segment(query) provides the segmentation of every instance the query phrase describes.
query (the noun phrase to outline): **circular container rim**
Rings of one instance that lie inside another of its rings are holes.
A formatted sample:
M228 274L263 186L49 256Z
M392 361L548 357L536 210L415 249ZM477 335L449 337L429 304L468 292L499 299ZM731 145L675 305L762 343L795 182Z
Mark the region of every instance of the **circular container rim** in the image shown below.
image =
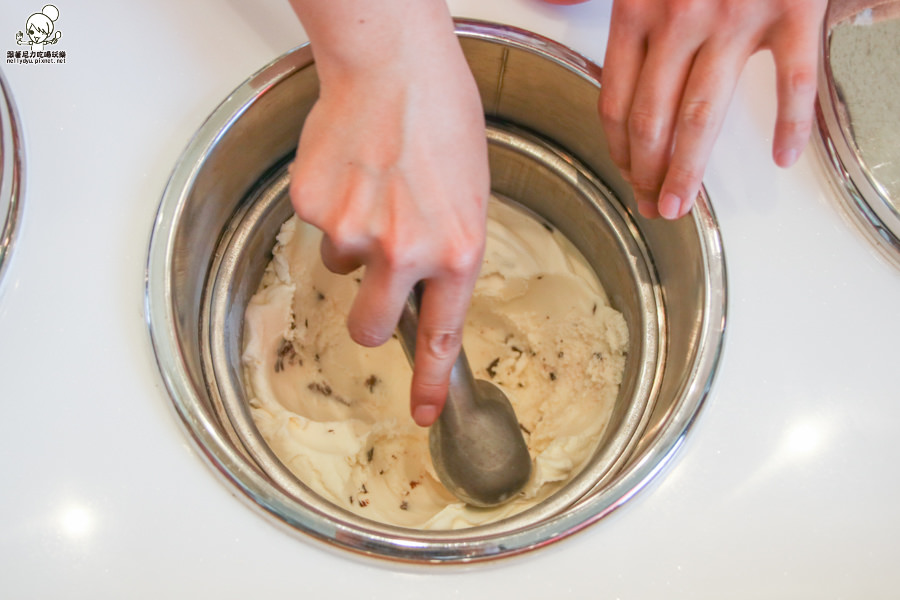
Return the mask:
M844 213L889 262L900 268L900 213L890 200L861 155L839 112L840 104L829 59L831 48L831 30L826 23L823 27L819 50L820 57L819 64L818 89L815 106L816 134L813 138L815 148L828 179L836 190L841 201Z
M705 269L705 308L700 329L700 345L688 385L668 420L670 424L634 466L611 482L609 488L572 507L569 511L526 532L507 534L500 543L494 538L473 539L463 544L388 540L374 531L354 531L335 522L289 519L291 499L246 464L242 454L233 447L210 413L191 409L201 392L192 384L185 359L177 340L171 285L171 268L174 244L171 228L181 214L191 186L207 154L223 131L264 91L312 61L307 43L270 63L234 91L204 122L180 158L164 191L153 228L146 267L145 315L159 370L181 422L201 454L220 475L239 488L246 499L276 521L323 542L367 556L417 563L465 563L512 556L540 548L584 529L622 505L659 473L682 445L710 391L723 346L726 308L726 274L721 239L714 213L705 190L701 190L691 216L696 225ZM456 20L459 37L485 39L539 53L599 86L601 70L581 55L556 42L521 29L474 20Z
M25 151L23 141L21 124L8 82L2 72L0 72L0 162L0 216L3 220L0 229L0 285L9 266L16 240L23 208Z

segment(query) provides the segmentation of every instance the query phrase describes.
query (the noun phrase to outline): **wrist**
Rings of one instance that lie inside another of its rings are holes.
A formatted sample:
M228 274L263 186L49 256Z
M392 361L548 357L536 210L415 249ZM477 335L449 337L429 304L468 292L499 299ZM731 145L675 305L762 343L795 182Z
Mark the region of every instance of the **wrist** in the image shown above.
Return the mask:
M374 3L351 0L291 0L294 9L308 33L320 78L327 80L340 77L359 77L392 71L400 72L406 69L415 68L415 64L439 59L438 53L446 56L449 43L458 46L451 17L443 0L384 0Z

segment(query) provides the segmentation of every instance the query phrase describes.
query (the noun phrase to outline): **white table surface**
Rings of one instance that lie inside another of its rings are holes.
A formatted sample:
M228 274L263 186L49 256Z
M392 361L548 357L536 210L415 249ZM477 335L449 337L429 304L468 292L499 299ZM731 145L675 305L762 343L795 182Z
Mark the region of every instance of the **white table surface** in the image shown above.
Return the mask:
M0 486L0 597L7 598L507 598L896 598L900 593L897 534L900 527L900 447L897 381L900 377L900 277L841 216L811 147L790 170L779 170L769 158L775 110L774 73L769 54L755 55L742 76L705 180L722 228L729 279L729 309L724 357L711 396L673 465L624 507L572 538L520 558L466 568L413 568L356 558L283 531L255 512L206 466L183 433L157 370L143 314L144 268L152 223L166 180L192 133L227 94L258 68L306 39L285 0L59 1L59 49L67 52L65 65L2 64L23 123L27 155L24 215L12 260L0 289ZM549 7L531 0L451 0L453 15L504 22L542 33L602 63L611 3L606 0L568 8ZM0 3L0 50L16 50L15 34L43 3Z

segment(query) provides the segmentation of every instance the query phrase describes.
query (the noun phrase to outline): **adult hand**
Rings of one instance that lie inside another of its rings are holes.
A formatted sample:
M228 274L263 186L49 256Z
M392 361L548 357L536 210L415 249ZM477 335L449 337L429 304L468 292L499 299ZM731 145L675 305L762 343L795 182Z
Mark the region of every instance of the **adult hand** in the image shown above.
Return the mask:
M679 218L690 211L701 184L702 177L740 73L750 55L761 49L772 50L776 66L778 108L773 145L774 161L784 168L794 163L807 142L811 131L817 75L818 41L827 0L614 0L599 109L613 159L633 186L639 212L646 217Z
M457 40L447 8L441 0L387 0L377 3L361 3L344 0L294 0L293 4L310 36L321 85L320 96L305 122L292 172L290 195L298 216L325 232L320 254L328 269L345 274L364 264L366 270L347 321L351 337L361 345L376 346L390 339L410 290L419 281L424 281L411 394L411 412L418 425L428 426L437 418L446 398L450 370L460 350L464 320L483 255L489 180L484 118L480 97Z

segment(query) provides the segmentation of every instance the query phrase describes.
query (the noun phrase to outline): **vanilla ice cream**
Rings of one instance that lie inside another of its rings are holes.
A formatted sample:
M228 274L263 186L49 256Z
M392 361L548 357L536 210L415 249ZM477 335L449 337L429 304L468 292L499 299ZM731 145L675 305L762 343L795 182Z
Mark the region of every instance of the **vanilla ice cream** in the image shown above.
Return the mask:
M554 228L501 200L490 200L485 257L467 318L463 344L476 378L489 379L502 388L514 406L533 460L532 477L525 489L511 502L488 510L469 507L450 494L436 478L428 453L427 430L416 426L409 415L411 369L396 338L375 349L354 344L346 329L346 318L362 274L336 275L324 268L319 255L320 232L294 217L283 225L259 289L246 308L243 359L247 392L255 425L278 458L312 490L347 510L383 523L419 529L456 529L487 523L515 514L541 501L576 474L590 458L606 426L615 401L624 368L628 337L625 320L609 303L596 276L571 243Z

